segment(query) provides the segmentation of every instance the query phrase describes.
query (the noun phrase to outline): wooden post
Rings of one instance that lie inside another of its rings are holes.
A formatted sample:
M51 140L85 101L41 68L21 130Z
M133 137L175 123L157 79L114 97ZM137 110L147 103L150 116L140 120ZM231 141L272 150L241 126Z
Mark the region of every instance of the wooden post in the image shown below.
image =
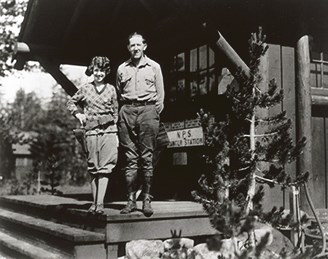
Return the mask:
M297 140L300 140L304 135L307 139L306 146L302 154L298 157L297 162L297 173L300 174L307 172L312 173L312 130L311 126L312 120L312 116L310 77L310 63L309 40L309 35L304 35L297 41L296 52L296 119L297 117L296 124L297 125L296 130ZM307 212L309 212L309 207L307 203L303 192L301 195L301 207ZM312 190L313 183L309 182L308 184Z
M289 196L290 194L290 214L292 217L292 222L295 223L297 222L298 224L300 223L301 215L299 207L299 190L297 187L293 186L291 186ZM296 247L299 241L300 235L300 229L298 226L297 229L291 229L291 240L294 246Z
M39 169L38 171L37 186L37 194L40 194L41 192L41 173Z
M118 244L109 244L107 245L106 246L106 255L107 253L106 258L109 259L114 259L118 258Z

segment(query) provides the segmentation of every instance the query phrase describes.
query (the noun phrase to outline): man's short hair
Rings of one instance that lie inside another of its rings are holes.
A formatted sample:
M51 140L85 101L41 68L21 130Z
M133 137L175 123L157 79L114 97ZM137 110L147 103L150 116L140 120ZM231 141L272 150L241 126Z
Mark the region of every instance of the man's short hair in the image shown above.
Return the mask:
M141 37L144 44L146 44L146 40L144 36L141 34L137 32L135 32L131 33L128 37L128 46L130 43L130 39L135 36L137 36Z

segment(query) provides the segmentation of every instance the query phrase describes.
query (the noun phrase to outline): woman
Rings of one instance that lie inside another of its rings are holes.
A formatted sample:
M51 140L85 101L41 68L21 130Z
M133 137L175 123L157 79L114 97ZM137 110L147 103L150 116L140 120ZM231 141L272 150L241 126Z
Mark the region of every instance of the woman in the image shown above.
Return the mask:
M71 99L67 103L68 110L80 121L81 125L85 128L86 134L87 153L88 171L91 177L91 186L93 197L93 203L87 212L100 214L104 213L104 199L110 174L117 163L118 147L117 126L116 126L118 115L118 107L116 91L114 86L105 82L105 78L110 72L110 63L107 57L96 56L92 60L86 72L88 76L93 75L93 82L81 86ZM83 110L81 113L76 105L80 105Z

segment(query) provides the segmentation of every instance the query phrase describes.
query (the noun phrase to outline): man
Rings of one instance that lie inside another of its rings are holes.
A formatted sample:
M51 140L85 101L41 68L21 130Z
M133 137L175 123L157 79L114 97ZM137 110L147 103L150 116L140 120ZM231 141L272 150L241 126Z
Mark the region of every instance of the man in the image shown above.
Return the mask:
M137 176L138 166L141 166L140 170L143 175L143 187L142 191L143 195L143 212L145 216L150 216L154 213L151 204L151 200L150 191L153 173L153 154L159 129L159 116L163 109L164 93L164 88L162 72L159 64L147 57L144 53L147 47L144 37L140 34L134 33L128 37L129 42L127 47L131 58L119 66L117 73L117 87L121 103L121 108L119 112L119 117L118 126L120 143L122 147L126 163L124 169L128 192L128 201L126 206L120 213L127 214L137 209L136 202Z

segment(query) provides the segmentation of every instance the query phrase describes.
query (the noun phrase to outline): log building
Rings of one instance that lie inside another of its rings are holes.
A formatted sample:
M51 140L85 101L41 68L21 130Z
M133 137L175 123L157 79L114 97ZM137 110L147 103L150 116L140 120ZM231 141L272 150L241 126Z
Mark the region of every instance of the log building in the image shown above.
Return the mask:
M234 80L230 72L236 65L247 64L248 56L248 40L251 32L255 32L260 25L264 28L270 48L265 58L263 78L265 83L274 77L280 88L284 89L285 96L282 104L269 111L271 113L284 109L293 123L293 135L295 140L307 136L307 145L299 160L287 168L294 174L309 171L311 176L309 184L316 208L328 208L328 202L328 65L328 24L325 18L328 11L328 4L322 0L263 1L259 0L242 1L232 0L169 0L109 0L30 0L17 45L16 68L22 69L26 61L33 60L38 61L49 72L70 96L78 89L60 70L60 64L87 65L94 55L106 55L111 59L112 71L123 61L129 57L126 48L128 35L135 31L142 33L148 41L147 54L162 65L165 83L165 109L162 116L168 130L171 142L169 148L164 151L155 177L154 190L155 198L164 199L191 200L190 191L197 186L197 181L201 173L198 166L202 163L201 152L204 143L201 130L195 118L196 112L201 108L211 109L220 115L225 113L228 108L222 97L226 86ZM279 187L268 192L265 204L289 207L288 193L282 192ZM209 23L219 31L225 40L221 46L213 46L213 39L204 31L203 22ZM115 81L115 72L110 80Z

